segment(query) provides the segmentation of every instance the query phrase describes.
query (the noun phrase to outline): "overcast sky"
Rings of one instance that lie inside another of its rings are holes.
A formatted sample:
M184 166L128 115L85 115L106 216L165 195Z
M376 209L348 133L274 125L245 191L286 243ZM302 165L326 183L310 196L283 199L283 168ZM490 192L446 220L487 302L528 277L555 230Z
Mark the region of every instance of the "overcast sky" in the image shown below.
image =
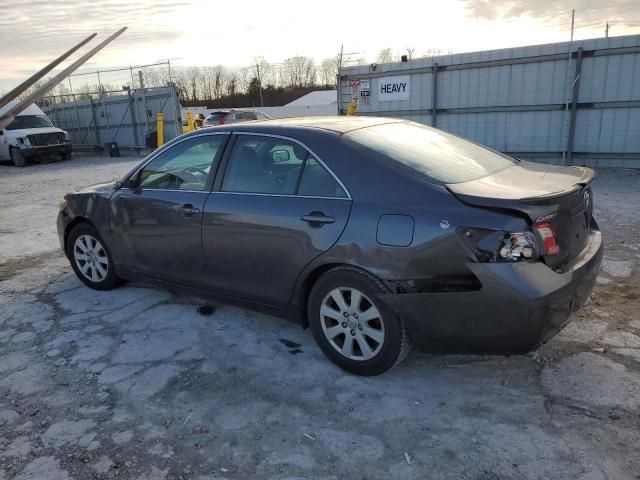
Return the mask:
M431 49L460 52L569 40L570 8L576 8L576 38L604 37L604 24L608 19L612 24L611 35L640 34L640 15L639 0L575 0L571 2L556 0L435 0L299 1L131 0L0 0L0 89L9 88L92 32L97 32L102 40L123 25L130 29L87 64L85 69L144 64L172 57L176 65L210 65L241 66L249 64L255 56L263 56L274 64L292 55L305 55L320 60L336 54L342 43L347 52L357 52L368 61L373 61L381 48L391 47L396 53L413 46L417 56Z

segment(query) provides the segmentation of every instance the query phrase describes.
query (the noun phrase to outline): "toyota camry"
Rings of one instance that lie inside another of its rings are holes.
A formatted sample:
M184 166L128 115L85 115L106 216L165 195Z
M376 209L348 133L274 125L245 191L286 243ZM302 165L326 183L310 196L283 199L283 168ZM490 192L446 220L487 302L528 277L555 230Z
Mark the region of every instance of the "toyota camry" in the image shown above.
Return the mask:
M120 180L98 185L64 196L57 223L61 246L78 278L92 289L114 289L123 279L139 280L288 318L310 328L321 350L340 367L355 374L374 375L387 371L406 357L412 345L431 351L513 353L530 351L562 329L591 293L603 254L601 234L593 217L592 172L589 168L552 166L517 160L440 130L398 119L363 117L317 117L255 122L207 128L178 137L147 157Z

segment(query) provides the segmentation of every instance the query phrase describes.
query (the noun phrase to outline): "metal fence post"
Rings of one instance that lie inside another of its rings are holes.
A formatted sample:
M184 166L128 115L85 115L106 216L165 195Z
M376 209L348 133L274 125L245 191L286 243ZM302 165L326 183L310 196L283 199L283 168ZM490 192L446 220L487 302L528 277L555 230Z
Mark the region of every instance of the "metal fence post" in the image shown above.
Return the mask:
M90 95L89 99L92 113L92 118L94 127L94 131L96 144L97 145L99 149L102 145L100 137L98 122L97 115L97 110L92 97Z
M432 105L431 122L431 126L436 127L437 125L437 104L438 82L438 64L437 62L433 64L432 77Z
M572 163L572 159L575 139L575 127L577 112L577 105L579 93L579 88L582 62L583 48L579 47L577 52L577 56L574 80L572 86L572 98L571 111L569 121L569 131L567 143L567 159L570 165Z
M138 135L138 130L137 126L136 119L134 100L130 89L127 92L129 99L130 116L131 120L132 128L133 132L134 142L136 146L140 146Z

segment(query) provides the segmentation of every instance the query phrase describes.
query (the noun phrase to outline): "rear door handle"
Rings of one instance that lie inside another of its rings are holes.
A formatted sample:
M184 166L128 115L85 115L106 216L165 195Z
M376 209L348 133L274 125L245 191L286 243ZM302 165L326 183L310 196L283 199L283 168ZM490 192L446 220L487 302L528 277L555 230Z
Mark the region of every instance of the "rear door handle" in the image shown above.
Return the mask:
M200 213L201 211L200 209L192 207L194 206L190 204L186 204L182 206L177 208L177 211L184 215L188 217L191 217Z
M324 213L320 212L312 212L308 214L301 217L301 221L302 220L311 224L330 224L335 222L334 217L324 215Z

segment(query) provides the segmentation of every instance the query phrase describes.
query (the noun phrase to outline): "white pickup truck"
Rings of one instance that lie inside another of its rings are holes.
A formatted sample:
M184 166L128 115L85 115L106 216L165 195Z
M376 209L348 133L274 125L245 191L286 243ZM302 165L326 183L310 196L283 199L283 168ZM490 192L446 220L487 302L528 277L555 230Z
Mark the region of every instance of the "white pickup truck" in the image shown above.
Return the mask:
M13 121L4 129L0 130L0 161L11 160L17 166L25 166L30 159L37 161L41 159L57 158L63 160L70 158L72 150L69 134L65 131L55 127L40 108L36 105L32 104L17 115ZM0 114L14 105L15 100L0 110Z

